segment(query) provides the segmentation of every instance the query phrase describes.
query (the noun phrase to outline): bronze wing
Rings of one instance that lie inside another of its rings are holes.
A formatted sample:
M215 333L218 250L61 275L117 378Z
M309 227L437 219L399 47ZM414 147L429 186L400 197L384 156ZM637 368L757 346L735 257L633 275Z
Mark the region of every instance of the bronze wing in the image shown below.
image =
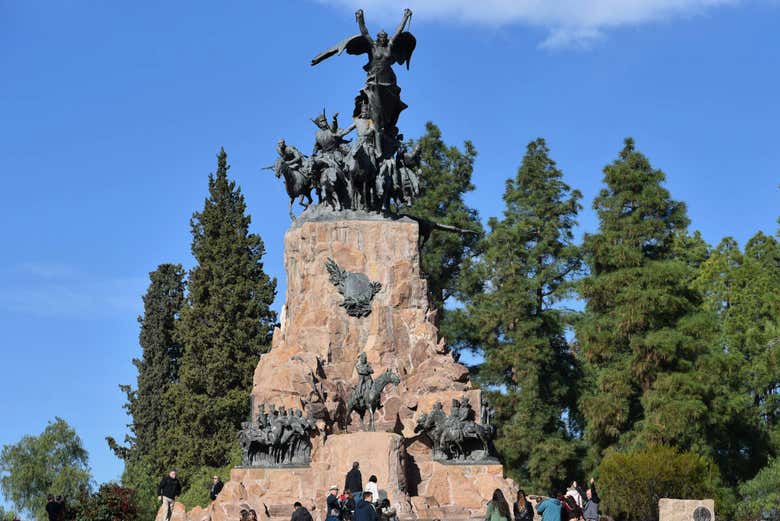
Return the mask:
M313 66L332 56L342 54L346 50L348 54L358 55L370 52L371 48L370 42L363 34L358 34L347 38L336 45L323 52L312 59L311 64Z
M402 32L393 40L392 51L395 62L402 65L405 64L408 70L409 66L412 54L416 46L416 38L409 32Z

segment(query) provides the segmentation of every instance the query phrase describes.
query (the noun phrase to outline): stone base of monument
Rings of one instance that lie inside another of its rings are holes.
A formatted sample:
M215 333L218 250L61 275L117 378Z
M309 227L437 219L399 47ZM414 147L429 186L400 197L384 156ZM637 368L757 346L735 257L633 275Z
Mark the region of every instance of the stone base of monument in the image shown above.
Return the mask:
M501 489L507 498L512 498L517 491L513 481L503 478L503 467L499 464L473 464L451 465L435 461L418 463L421 479L416 491L417 495L410 498L417 519L441 519L452 520L484 517L486 503L490 500L495 489Z
M354 461L359 461L364 485L372 474L377 476L381 496L386 494L402 521L438 519L456 521L484 517L485 507L497 487L509 498L514 497L516 485L503 477L502 465L489 461L435 462L431 441L415 430L419 419L441 401L443 414L452 416L453 400L467 401L478 424L481 419L481 392L470 383L469 370L452 356L436 327L436 311L429 306L427 283L420 269L420 225L412 219L352 212L336 215L320 210L309 210L291 226L285 237L286 298L270 351L261 356L254 374L252 420L257 422L258 407L305 411L305 415L315 421L319 432L311 438L311 464L304 468L235 468L216 501L206 508L196 508L187 513L177 504L172 521L239 521L240 509L254 509L263 521L288 521L294 501L301 501L312 513L314 521L324 521L326 495L331 484L343 489L345 476ZM364 432L355 412L348 427L344 428L348 398L358 381L356 361L363 352L375 379L388 370L398 376L399 384L387 385L381 393L381 406L374 418L375 432ZM346 272L364 275L369 281L381 284L381 290L371 298L369 315L351 316L344 307L345 297L337 288L328 269L330 259ZM471 460L481 459L482 452L471 447Z
M404 447L404 440L400 435L384 432L360 432L330 436L320 445L315 445L311 463L309 467L254 468L240 467L232 469L230 477L216 501L206 508L197 507L187 513L180 502L175 505L172 521L238 521L241 509L254 509L262 521L288 521L293 503L299 501L310 510L315 521L325 521L324 508L329 487L333 485L343 488L345 476L354 461L359 461L365 485L370 475L377 476L381 496L388 498L401 519L431 519L462 520L484 516L485 505L496 488L502 489L508 498L516 491L513 481L504 478L501 464L469 464L451 465L409 454ZM165 513L161 509L156 519L162 521Z

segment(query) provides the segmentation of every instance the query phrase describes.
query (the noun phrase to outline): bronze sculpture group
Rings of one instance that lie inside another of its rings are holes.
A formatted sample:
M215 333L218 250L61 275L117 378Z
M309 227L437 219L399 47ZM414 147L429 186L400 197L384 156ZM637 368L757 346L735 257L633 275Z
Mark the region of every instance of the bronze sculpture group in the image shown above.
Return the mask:
M310 418L304 417L301 409L287 410L282 406L278 409L272 404L266 409L266 404L259 404L256 421L243 422L238 437L242 452L242 465L247 466L260 466L267 467L293 465L307 465L310 461L312 444L311 435L316 431L316 426Z
M362 9L356 12L360 33L350 37L315 57L310 64L315 65L346 50L348 54L369 56L367 64L363 67L367 74L366 83L355 98L352 124L345 128L339 128L337 112L329 124L325 111L312 120L317 127L313 151L310 156L305 156L296 148L280 139L277 149L278 157L272 167L265 167L274 171L277 177L283 177L288 195L290 217L294 218L292 207L296 198L302 206L307 207L313 202L311 192L315 190L320 204L325 204L335 211L352 210L387 212L411 205L420 193L420 178L421 162L419 145L409 150L397 126L399 115L408 106L401 101L393 64L404 64L408 67L416 42L414 35L404 30L413 13L406 8L401 22L393 35L389 36L382 30L374 40L366 28ZM353 141L344 138L354 131L356 135Z
M464 396L461 400L453 399L450 414L445 413L441 402L435 402L430 412L425 413L418 417L415 432L426 434L433 446L433 458L439 460L461 462L476 462L488 459L491 451L490 444L495 433L492 426L475 422L475 413L470 404L468 397Z

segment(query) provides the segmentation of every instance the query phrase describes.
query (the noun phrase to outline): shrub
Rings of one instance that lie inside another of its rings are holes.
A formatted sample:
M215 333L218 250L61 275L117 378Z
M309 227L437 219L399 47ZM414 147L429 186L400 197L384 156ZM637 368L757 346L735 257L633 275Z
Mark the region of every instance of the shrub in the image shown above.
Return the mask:
M75 513L74 521L142 521L137 501L135 490L112 483L102 484L95 494L83 494L74 509Z
M599 493L602 498L601 506L603 511L621 521L658 521L658 502L660 498L697 499L713 496L716 491L715 483L720 479L716 466L706 459L692 453L680 453L668 446L656 446L644 450L625 453L614 452L605 456L598 468L599 484Z
M738 518L747 520L760 519L780 520L780 458L771 461L752 479L739 486L739 492L743 500L737 508Z

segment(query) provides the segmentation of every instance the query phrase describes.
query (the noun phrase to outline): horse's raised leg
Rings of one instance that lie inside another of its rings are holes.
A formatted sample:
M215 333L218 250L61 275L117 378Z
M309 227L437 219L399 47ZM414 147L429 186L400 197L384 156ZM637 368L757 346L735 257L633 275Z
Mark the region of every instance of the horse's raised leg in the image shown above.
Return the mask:
M290 200L289 205L289 213L291 220L294 220L295 218L293 211L293 203L295 199L293 196Z

